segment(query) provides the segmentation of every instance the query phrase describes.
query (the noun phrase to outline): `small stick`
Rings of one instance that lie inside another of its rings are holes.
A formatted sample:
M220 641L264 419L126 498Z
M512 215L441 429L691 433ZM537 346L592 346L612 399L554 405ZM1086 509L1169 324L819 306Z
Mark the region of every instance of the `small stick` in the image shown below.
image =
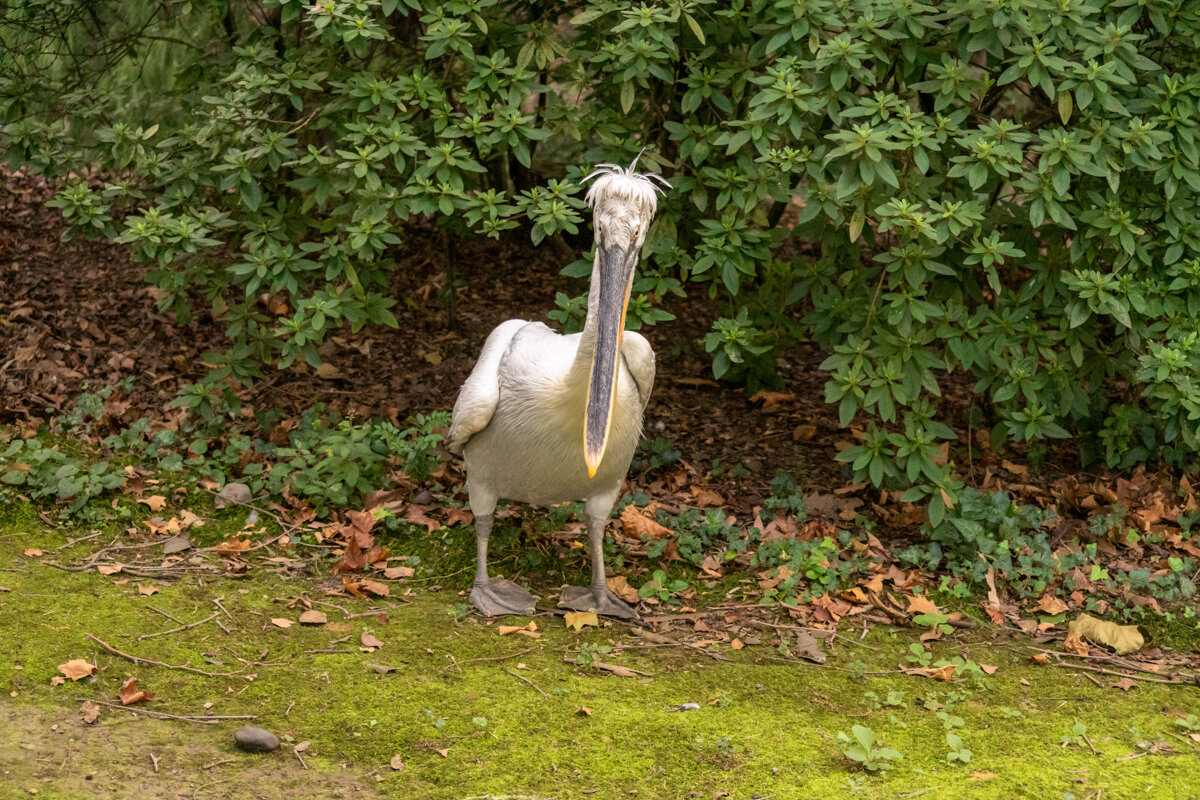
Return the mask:
M285 712L285 719L290 713L291 708L297 703L294 700L289 702L289 704Z
M160 614L180 624L184 624L183 621L164 611L152 605L147 604L147 608Z
M101 531L96 532L87 536L69 540L66 544L60 546L56 549L61 550L73 546L81 542L86 541L100 536L105 532Z
M511 670L505 670L511 675L526 683L536 690L546 698L551 697L530 680Z
M1081 733L1081 736L1088 745L1092 751L1094 755L1102 755L1101 751L1097 751L1089 737L1085 733ZM1077 718L1075 722L1077 725Z
M202 670L185 665L170 665L165 663L131 655L118 650L90 633L85 633L85 635L115 655L122 657L132 662L136 665L146 664L176 670L187 671L209 677L231 677L236 673L215 673Z
M452 665L456 667L461 674L463 671L461 667L456 660L453 654L447 654L447 656L451 661Z
M1145 751L1141 752L1130 754L1126 756L1115 758L1113 762L1119 762L1131 760L1136 759L1150 754Z
M151 754L149 756L152 762L154 772L157 773L159 765L159 759L155 755Z
M233 633L230 629L224 625L220 619L214 620L218 626L227 634Z
M319 649L317 650L310 650L302 651L306 654L353 654L354 651L338 649Z
M483 662L505 660L519 656L527 653L533 651L536 647L532 647L507 655L491 657L476 658L467 660L462 662L456 662L451 666L457 666L461 670L461 664L477 662ZM452 667L448 666L443 668L443 672Z
M133 714L143 714L162 718L206 724L214 724L223 720L257 720L257 715L222 715L208 716L186 715L176 715L135 707L98 700L91 700L96 704L126 711Z
M224 606L223 606L221 601L224 600L224 596L219 596L214 598L212 602L216 605L216 607L222 611L228 618L232 619L232 616Z
M158 636L165 635L189 629L198 626L214 619L219 615L215 612L206 618L196 622L188 624L172 629L164 631L147 634L138 637L138 641Z
M1100 688L1105 688L1103 684L1097 679L1088 672L1080 672L1079 674L1083 677L1087 679Z
M213 762L202 767L203 770L208 770L220 765L233 762L235 760L231 758L228 758Z
M305 770L309 769L307 765L300 752L294 749L292 750L293 754L299 761Z
M1156 678L1137 675L1132 675L1112 670L1078 664L1060 663L1055 663L1050 665L1056 667L1083 670L1116 676L1133 680L1172 685L1196 685L1196 680L1176 680Z

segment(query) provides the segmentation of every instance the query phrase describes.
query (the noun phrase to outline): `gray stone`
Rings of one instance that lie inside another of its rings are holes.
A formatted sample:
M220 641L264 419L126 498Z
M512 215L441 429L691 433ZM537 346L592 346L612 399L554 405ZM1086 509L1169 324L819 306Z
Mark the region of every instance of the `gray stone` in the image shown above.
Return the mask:
M279 739L272 733L262 728L251 726L244 726L235 733L236 744L242 749L251 752L269 752L277 749L280 745Z

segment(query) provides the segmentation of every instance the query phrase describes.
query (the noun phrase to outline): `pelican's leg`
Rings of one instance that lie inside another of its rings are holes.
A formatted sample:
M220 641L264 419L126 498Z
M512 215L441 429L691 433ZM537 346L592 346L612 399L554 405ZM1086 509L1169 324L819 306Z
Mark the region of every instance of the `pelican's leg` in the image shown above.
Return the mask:
M477 548L477 560L476 575L470 598L476 609L486 616L491 617L509 614L530 615L534 613L537 598L515 582L499 577L489 577L487 563L489 539L493 524L494 500L484 513L475 513ZM473 512L477 505L472 502Z
M592 514L589 508L587 519L592 576L590 588L571 586L564 586L561 591L559 605L579 611L595 610L598 614L625 619L634 619L638 616L633 608L618 598L608 589L603 559L604 530L608 514Z

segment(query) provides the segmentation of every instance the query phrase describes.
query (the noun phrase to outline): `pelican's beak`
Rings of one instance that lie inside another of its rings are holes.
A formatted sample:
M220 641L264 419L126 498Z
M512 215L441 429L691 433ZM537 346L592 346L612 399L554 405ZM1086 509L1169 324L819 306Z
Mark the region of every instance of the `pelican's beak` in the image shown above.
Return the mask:
M636 262L637 247L603 246L599 245L596 267L599 271L600 291L598 313L599 325L591 369L585 415L585 456L589 477L594 477L604 455L612 419L618 372L617 368L633 270Z

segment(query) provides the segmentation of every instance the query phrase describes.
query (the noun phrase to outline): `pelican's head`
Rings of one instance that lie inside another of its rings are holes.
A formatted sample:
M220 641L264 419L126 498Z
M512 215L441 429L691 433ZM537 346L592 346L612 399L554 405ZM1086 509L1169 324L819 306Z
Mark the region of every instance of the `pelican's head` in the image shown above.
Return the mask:
M602 460L608 437L616 394L617 365L629 296L640 250L656 210L658 187L655 180L669 186L660 176L635 172L636 160L627 168L609 164L600 165L585 180L596 179L586 195L594 214L595 258L592 278L595 306L588 310L598 316L598 324L585 415L584 451L589 477L594 476Z

